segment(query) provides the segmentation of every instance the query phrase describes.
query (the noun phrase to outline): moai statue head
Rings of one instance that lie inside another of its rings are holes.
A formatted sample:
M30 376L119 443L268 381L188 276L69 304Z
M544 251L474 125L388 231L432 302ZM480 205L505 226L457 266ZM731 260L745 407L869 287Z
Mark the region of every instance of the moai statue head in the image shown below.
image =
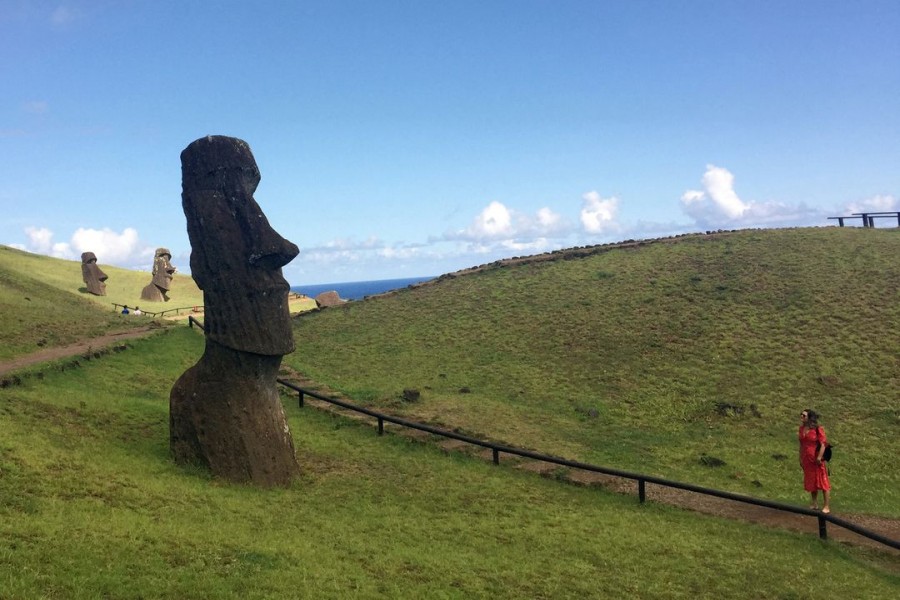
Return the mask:
M156 301L169 301L167 294L176 269L170 262L171 258L171 254L167 248L157 248L155 254L152 272L152 281L142 291L141 297L143 300Z
M283 277L281 268L299 253L298 247L278 234L271 226L253 196L260 179L260 174L248 144L236 138L221 136L207 136L192 143L182 153L182 203L192 250L190 261L192 276L204 293L206 338L232 349L264 355L284 355L294 350L288 303L289 284Z
M95 295L102 296L106 296L106 284L104 283L109 277L101 270L97 264L97 256L92 252L85 252L81 254L82 266L82 272L83 280L89 292Z
M152 283L165 293L169 291L171 282L176 271L175 267L171 265L171 252L166 248L157 248L155 253L153 269L152 273L153 277Z

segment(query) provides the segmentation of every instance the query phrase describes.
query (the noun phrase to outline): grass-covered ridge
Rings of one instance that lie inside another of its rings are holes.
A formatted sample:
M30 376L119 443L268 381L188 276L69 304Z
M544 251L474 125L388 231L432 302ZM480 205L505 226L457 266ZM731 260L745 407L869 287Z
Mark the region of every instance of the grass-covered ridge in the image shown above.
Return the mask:
M17 277L40 281L61 292L91 301L99 306L112 310L112 303L131 306L143 304L147 310L155 312L177 307L191 307L203 304L203 294L189 274L177 271L171 283L168 302L149 302L141 300L141 291L153 280L150 271L136 271L103 264L101 255L99 266L108 276L106 296L96 296L87 292L82 277L81 262L54 258L17 250L6 246L0 246L0 272L6 272ZM176 268L188 266L175 264ZM153 263L150 256L148 267Z
M112 302L132 305L140 303L140 291L150 280L150 274L119 269L105 265L101 267L110 277L108 296L98 297L84 291L80 262L62 260L28 253L0 245L0 360L26 355L48 348L66 345L87 338L92 338L145 326L150 322L150 318L119 315L113 308ZM196 287L188 276L191 285Z
M151 321L150 313L203 306L203 295L190 274L177 272L172 282L168 302L150 302L141 299L142 289L153 280L149 271L135 271L102 264L100 268L109 276L105 296L96 296L87 292L82 276L80 261L65 260L35 254L0 245L0 361L85 339L145 326ZM145 314L141 317L120 315L114 304L141 307ZM314 300L291 299L291 311L301 311L315 308ZM179 318L174 312L165 318ZM185 319L186 312L181 312L179 317Z
M780 500L805 503L796 456L798 413L809 406L819 411L836 449L834 480L836 509L900 517L900 472L892 462L900 453L900 382L900 229L823 228L752 231L693 237L601 252L588 257L495 268L296 319L295 334L300 351L285 360L296 369L363 402L433 423L575 459L634 470ZM423 399L412 405L398 400L404 387L420 389ZM700 461L704 456L722 459L726 466L712 469Z
M168 455L167 398L172 381L201 354L203 341L196 331L181 327L133 344L131 349L64 370L42 367L43 377L23 377L23 385L0 389L0 597L20 599L141 598L616 598L800 598L830 573L827 592L837 597L893 598L900 581L894 556L817 540L813 536L789 533L698 515L593 489L580 488L468 459L394 436L377 437L371 428L297 406L293 396L285 405L304 475L290 490L263 490L211 481L201 473L175 467Z

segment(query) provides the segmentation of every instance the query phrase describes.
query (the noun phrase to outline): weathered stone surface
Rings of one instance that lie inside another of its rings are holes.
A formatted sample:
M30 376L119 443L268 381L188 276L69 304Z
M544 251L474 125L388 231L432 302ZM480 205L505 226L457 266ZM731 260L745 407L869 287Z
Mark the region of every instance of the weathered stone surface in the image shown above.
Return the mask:
M206 345L203 357L176 382L170 394L170 446L176 462L206 465L215 475L234 481L247 481L266 486L288 484L299 472L292 439L279 399L276 379L282 356L295 350L288 306L289 286L280 269L298 254L298 247L275 232L252 196L261 177L248 144L239 139L213 135L193 142L182 153L182 202L193 252L190 261L193 278L204 293Z
M97 264L97 256L92 252L85 252L81 254L82 266L82 276L88 292L100 296L106 296L106 286L105 282L109 277L101 270Z
M171 265L171 254L167 248L157 248L155 254L152 272L152 282L142 289L141 299L144 300L157 302L164 301L169 301L168 292L170 290L171 282L177 269Z
M341 299L337 291L327 291L321 293L314 298L319 308L326 307L336 306L344 303L345 301Z

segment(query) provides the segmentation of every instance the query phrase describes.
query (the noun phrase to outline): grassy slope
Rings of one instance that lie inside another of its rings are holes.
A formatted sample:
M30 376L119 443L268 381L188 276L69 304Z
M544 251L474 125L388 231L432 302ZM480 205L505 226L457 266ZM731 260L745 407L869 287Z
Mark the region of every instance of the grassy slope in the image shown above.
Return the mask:
M20 251L6 246L0 246L0 361L37 351L43 347L60 346L88 337L93 337L145 325L151 320L149 316L138 318L120 316L112 304L139 306L145 311L154 312L203 305L203 294L190 275L176 274L169 294L170 302L158 303L141 300L141 291L152 280L149 272L128 270L101 264L102 270L109 276L106 296L96 296L87 292L82 279L80 262L52 258ZM298 301L291 300L291 311L309 310L315 306L314 300Z
M147 325L149 318L127 318L113 311L108 299L102 299L87 293L78 292L82 286L80 263L47 258L0 246L0 360L35 352L43 348L65 345L87 337L94 337Z
M152 276L149 271L133 271L108 265L100 264L100 268L108 275L106 296L99 297L87 292L82 277L80 261L61 260L20 251L4 246L0 246L0 270L25 278L36 279L56 289L91 301L112 311L112 303L131 306L144 304L145 309L155 312L172 308L198 306L203 304L202 292L189 275L177 273L172 282L169 294L170 301L162 303L141 301L141 292L145 286L151 282Z
M297 319L294 333L301 351L285 360L295 368L362 401L419 419L558 455L781 500L804 502L796 456L796 429L800 410L811 406L823 414L825 428L837 446L833 474L838 509L900 516L900 474L893 461L900 451L900 266L900 230L826 229L747 231L716 237L692 237L630 249L615 249L586 258L495 269ZM422 390L422 401L407 405L397 399L405 386ZM700 463L705 454L725 461L725 467L709 468Z
M599 491L575 487L456 456L391 436L377 437L372 430L309 409L300 411L292 398L285 406L305 475L291 490L264 490L209 481L201 474L173 466L167 448L167 394L173 380L201 354L203 338L185 326L132 344L132 349L64 371L44 367L41 377L23 377L24 385L0 389L0 597L5 598L413 598L801 598L827 578L828 594L837 597L893 598L900 584L896 556L820 542L813 537L718 520Z

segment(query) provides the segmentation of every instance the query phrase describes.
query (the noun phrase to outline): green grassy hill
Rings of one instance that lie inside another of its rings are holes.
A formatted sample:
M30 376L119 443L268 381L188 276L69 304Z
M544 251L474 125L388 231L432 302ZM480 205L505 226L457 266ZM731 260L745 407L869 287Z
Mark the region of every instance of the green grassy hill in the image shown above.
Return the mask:
M815 408L835 446L833 476L837 509L900 516L900 473L893 461L900 450L900 229L825 228L736 232L585 251L550 256L559 260L513 261L415 289L297 318L294 333L300 351L285 360L297 370L370 406L467 433L560 456L791 502L805 502L796 455L796 430L801 409ZM414 404L400 400L403 388L419 389L422 398Z
M135 305L134 298L140 299L140 291L149 281L150 275L106 266L101 266L109 276L108 296L98 297L84 291L80 262L61 260L20 251L0 245L0 360L33 353L49 347L62 346L84 339L146 326L152 320L149 316L140 317L124 316L115 311L112 302Z
M800 598L827 579L828 593L838 597L894 598L900 583L897 555L696 514L596 489L570 486L391 435L378 437L370 426L297 406L294 395L283 398L304 476L287 490L261 490L212 480L204 473L175 466L168 454L168 394L174 380L202 354L203 340L196 330L178 326L80 366L33 366L19 373L19 383L0 388L0 598L606 598ZM835 509L897 515L897 471L888 460L897 454L897 334L886 325L897 322L897 232L842 230L748 232L615 249L584 258L503 266L295 319L298 351L285 362L362 402L464 431L575 458L802 502L794 436L799 405L820 406L837 447ZM44 321L65 336L134 323L56 282L60 273L38 280L10 263L21 254L0 248L2 342L16 344L9 307L31 328ZM727 460L725 468L709 469L697 460L704 453ZM404 386L422 391L418 404L398 400ZM60 261L44 258L36 267L61 268Z
M0 599L77 599L434 598L462 599L579 598L801 598L827 578L827 595L845 598L893 599L900 584L900 562L890 553L818 541L813 535L792 533L696 514L600 490L564 485L551 479L466 458L396 436L377 436L372 428L308 408L298 409L295 395L283 400L304 476L290 489L264 490L210 480L204 473L175 466L168 453L168 394L173 381L201 355L202 335L183 326L129 344L131 349L81 363L80 368L37 367L22 375L22 384L0 388Z
M105 296L96 296L87 292L82 277L80 261L64 260L30 253L0 245L0 360L35 352L47 347L62 346L83 339L145 326L154 318L148 314L166 311L181 308L203 307L203 294L189 274L177 273L171 285L168 302L149 302L141 299L141 291L152 279L150 272L129 270L101 264L101 269L109 276ZM121 316L115 305L140 306L145 313L143 317ZM291 311L298 312L315 308L314 300L291 299ZM174 316L184 318L187 312L181 311Z
M99 264L100 268L108 275L106 296L96 296L87 292L83 281L80 261L63 260L21 251L5 246L0 246L0 269L18 277L37 280L63 292L88 300L112 311L112 303L131 306L144 304L143 308L153 312L179 307L203 306L203 294L189 274L176 273L172 281L168 302L147 302L141 300L141 293L144 287L152 281L152 274L148 271L137 271L119 268L111 265Z

